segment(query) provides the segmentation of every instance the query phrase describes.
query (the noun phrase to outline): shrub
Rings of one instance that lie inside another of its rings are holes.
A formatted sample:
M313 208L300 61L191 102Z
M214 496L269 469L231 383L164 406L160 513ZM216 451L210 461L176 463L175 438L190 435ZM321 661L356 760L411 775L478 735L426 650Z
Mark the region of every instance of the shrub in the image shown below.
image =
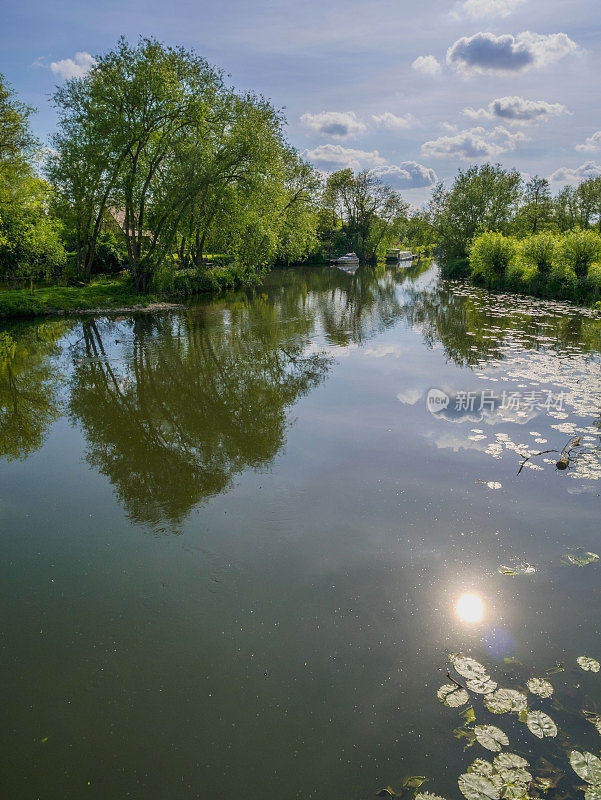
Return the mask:
M522 253L519 249L515 257L508 266L506 275L508 288L518 291L536 291L540 282L540 274L537 266L524 259Z
M470 251L470 267L472 276L483 280L488 283L497 283L505 278L508 268L517 253L517 246L514 239L495 232L487 231L474 238Z
M196 294L219 291L243 285L249 285L260 280L261 275L243 266L232 264L229 265L200 270L189 269L171 270L167 267L157 272L153 278L152 286L153 290L173 298L184 298Z
M118 273L125 269L127 262L127 255L125 243L122 238L118 240L113 232L109 232L100 235L96 247L92 269L92 274L105 273Z
M535 267L541 275L548 275L555 264L557 259L558 240L549 230L544 232L530 236L520 242L520 254L521 258L525 264Z
M578 279L582 280L587 277L590 265L601 258L601 237L596 231L576 229L565 235L559 246L559 257L563 264L574 271Z

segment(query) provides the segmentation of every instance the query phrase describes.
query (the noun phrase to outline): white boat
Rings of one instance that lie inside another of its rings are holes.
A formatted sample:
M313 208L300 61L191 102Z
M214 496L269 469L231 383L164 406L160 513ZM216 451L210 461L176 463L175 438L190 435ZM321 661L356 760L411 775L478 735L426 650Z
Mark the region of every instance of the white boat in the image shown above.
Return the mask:
M391 248L386 251L386 261L402 261L412 259L414 258L414 254L410 251L404 250L399 249L401 248Z
M339 265L359 265L359 259L355 252L351 252L344 255L336 259L335 263Z

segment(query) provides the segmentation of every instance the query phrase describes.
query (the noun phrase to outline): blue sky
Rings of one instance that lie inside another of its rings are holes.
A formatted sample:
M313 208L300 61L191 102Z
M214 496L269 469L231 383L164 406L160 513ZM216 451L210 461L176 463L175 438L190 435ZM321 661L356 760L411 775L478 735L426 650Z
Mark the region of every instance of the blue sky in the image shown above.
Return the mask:
M601 67L601 8L598 0L395 0L304 2L253 0L176 0L170 3L125 0L94 3L71 0L13 2L5 5L0 33L0 69L25 101L40 109L34 124L39 136L46 137L55 125L50 99L54 86L67 76L85 71L93 56L110 48L119 36L153 35L167 43L190 46L230 74L236 87L258 91L286 110L289 139L319 168L364 167L376 170L416 205L426 200L436 179L450 180L459 167L490 160L552 178L554 187L601 173L601 119L598 84Z

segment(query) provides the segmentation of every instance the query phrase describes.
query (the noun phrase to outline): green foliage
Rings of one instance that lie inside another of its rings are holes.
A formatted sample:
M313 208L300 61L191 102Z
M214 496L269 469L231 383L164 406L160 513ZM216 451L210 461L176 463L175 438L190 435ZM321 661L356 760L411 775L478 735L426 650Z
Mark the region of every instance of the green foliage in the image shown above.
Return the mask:
M474 240L470 250L470 266L472 277L482 280L488 284L497 284L505 278L509 267L517 252L517 244L514 238L490 231L478 235Z
M123 271L127 265L127 250L123 238L118 238L112 231L99 235L92 264L91 272L94 274L111 274Z
M510 229L513 216L518 206L520 195L521 180L518 171L506 171L499 165L486 164L481 166L474 166L464 171L460 170L450 190L446 190L441 183L435 190L429 207L430 221L446 259L462 259L468 256L472 239L480 233L487 231L507 233Z
M558 238L550 232L546 231L528 237L522 240L519 247L519 254L524 263L533 267L541 274L548 274L556 263L557 259L558 242Z
M367 169L356 174L350 169L343 169L328 175L322 199L324 213L320 221L322 225L331 219L331 227L328 236L338 251L355 251L362 261L376 261L392 243L401 237L405 229L408 206L398 193L393 190Z
M564 234L554 234L548 230L519 240L502 234L487 232L476 237L473 242L470 253L470 277L490 287L532 294L536 296L565 299L594 306L601 299L601 235L595 231L577 229ZM447 271L446 277L455 277Z
M216 292L251 284L258 281L259 275L256 271L235 263L224 266L201 270L188 269L172 270L165 269L155 274L152 284L153 290L160 294L177 299L182 299L192 295L207 292Z
M48 277L62 268L66 258L61 239L61 225L52 215L50 210L52 193L50 186L36 176L33 162L36 151L37 143L29 128L29 119L34 110L19 102L0 74L0 279L11 279Z
M590 265L601 258L601 235L592 230L583 230L575 229L565 235L560 242L558 250L558 257L561 262L575 273L577 277L582 280L587 277Z
M168 47L153 39L141 39L134 47L121 38L114 49L99 57L86 77L70 79L54 94L59 116L59 130L54 139L55 155L49 160L48 173L57 190L62 215L74 235L76 263L83 278L91 274L97 261L108 254L98 254L101 231L108 221L124 239L127 266L137 289L146 289L156 273L172 266L177 254L179 267L201 269L206 250L218 250L247 268L301 259L315 247L315 200L320 177L285 141L282 115L260 96L236 93L224 83L222 73L189 49Z

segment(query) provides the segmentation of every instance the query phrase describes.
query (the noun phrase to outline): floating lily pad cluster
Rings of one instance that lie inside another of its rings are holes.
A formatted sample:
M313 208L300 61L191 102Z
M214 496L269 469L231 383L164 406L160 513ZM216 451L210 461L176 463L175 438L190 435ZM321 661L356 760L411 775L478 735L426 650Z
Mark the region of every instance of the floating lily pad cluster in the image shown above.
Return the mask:
M508 800L517 800L524 797L527 793L527 788L533 778L528 769L530 763L518 755L510 753L500 753L494 759L492 763L483 759L476 759L464 774L459 777L458 784L460 790L467 800L498 800L502 797Z
M496 755L491 762L478 757L458 780L459 789L467 800L528 800L555 787L563 774L563 770L555 770L560 775L553 780L543 775L533 778L528 761L521 756L504 750L510 746L509 736L499 726L488 724L477 724L474 710L470 704L462 713L464 725L456 730L456 735L468 737L468 745L477 744ZM439 689L437 694L440 701L452 709L466 706L470 699L470 692L483 695L484 707L493 714L516 714L532 735L541 740L552 740L558 736L558 728L553 719L542 710L529 708L529 697L526 692L498 686L482 663L461 653L452 653L449 659L456 673L463 678L465 685L448 674L450 682ZM581 787L585 794L585 800L601 800L601 759L588 751L572 750L568 757L572 768L587 785ZM534 697L548 699L554 695L554 686L545 678L534 676L526 682L527 692ZM601 671L601 663L590 656L580 656L576 662L583 671L595 673ZM601 715L583 710L582 715L601 733ZM428 792L418 795L415 800L441 800ZM563 665L558 664L556 669L548 671L547 675L563 671Z
M600 556L593 552L588 551L583 548L574 548L567 551L561 558L561 563L567 566L574 566L583 567L594 563L600 560ZM504 575L528 575L536 573L536 568L531 564L518 558L514 558L507 564L501 564L498 568L498 573Z

